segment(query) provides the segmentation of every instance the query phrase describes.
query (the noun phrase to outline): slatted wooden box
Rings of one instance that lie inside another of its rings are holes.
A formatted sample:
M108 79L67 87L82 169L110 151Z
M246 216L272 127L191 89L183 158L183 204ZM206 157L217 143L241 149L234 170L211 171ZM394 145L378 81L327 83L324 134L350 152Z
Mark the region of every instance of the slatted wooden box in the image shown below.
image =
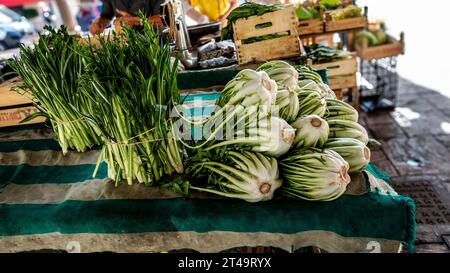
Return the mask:
M339 20L332 20L330 14L330 12L325 12L325 24L324 28L325 32L332 32L353 31L358 30L366 28L368 24L367 13L368 10L367 7L364 7L364 11L362 16L358 17Z
M295 10L292 5L284 9L264 14L260 16L253 16L246 18L242 18L237 20L233 23L234 41L236 45L239 64L244 64L252 62L261 62L269 60L288 58L300 55L300 50L299 39L296 30L297 18L295 14ZM270 35L279 34L281 33L287 33L287 36L250 43L246 43L246 39Z
M17 78L6 81L0 85L0 128L5 127L21 125L29 124L33 124L45 122L45 117L39 117L32 120L24 123L20 123L23 119L34 113L38 112L37 108L33 106L32 101L26 94L22 95L10 89L17 83Z
M322 19L315 19L311 20L307 20L299 21L297 23L297 35L302 36L314 34L320 34L324 32L324 23Z
M369 60L395 56L404 54L405 50L404 34L403 31L400 35L400 39L396 39L390 35L388 38L388 42L382 45L369 47L367 39L362 40L362 44L355 43L355 49L359 57L364 60Z

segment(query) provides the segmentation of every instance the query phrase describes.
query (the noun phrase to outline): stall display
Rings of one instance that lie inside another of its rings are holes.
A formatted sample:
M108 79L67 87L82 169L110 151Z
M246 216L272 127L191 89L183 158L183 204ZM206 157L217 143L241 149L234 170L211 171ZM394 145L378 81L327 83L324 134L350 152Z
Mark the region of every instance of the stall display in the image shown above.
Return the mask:
M107 177L107 165L102 163L96 177L91 178L100 149L81 154L71 151L63 158L58 144L53 138L53 133L47 127L34 125L33 127L18 127L14 130L1 130L0 157L8 156L8 165L0 164L0 175L8 184L2 186L0 194L0 244L4 252L38 251L44 249L56 251L74 251L70 242L79 242L80 252L156 252L185 249L203 252L219 252L236 247L249 246L269 246L278 247L290 252L302 247L315 246L329 252L372 252L371 241L379 242L380 252L398 252L402 247L410 252L414 239L414 204L412 200L395 194L385 182L365 170L361 176L353 176L344 194L334 201L328 202L276 199L256 204L193 192L186 198L172 192L142 185L129 186L124 183L116 187ZM40 155L35 159L30 158L30 154Z
M35 250L41 248L60 249L65 247L55 243L75 240L83 244L83 251L156 252L189 247L201 252L218 251L244 245L251 246L269 245L291 251L303 246L316 246L331 252L370 252L369 244L375 240L385 252L399 252L403 246L412 252L415 238L415 205L412 199L398 195L385 181L387 177L371 163L371 148L375 142L359 122L356 54L315 44L303 48L299 43L299 28L302 22L321 20L324 31L355 30L356 20L368 21L359 8L351 5L343 8L340 0L319 0L319 6L298 6L245 4L230 13L223 36L233 40L211 41L195 49L195 61L185 67L186 71L179 73L180 55L188 53L187 42L166 43L142 14L138 28L121 23L116 24L116 31L100 39L82 39L69 35L65 27L55 30L49 27L34 48L20 47L20 55L7 62L19 78L3 83L1 89L13 104L23 106L11 123L8 105L0 105L0 127L16 125L19 118L28 126L1 128L0 157L7 153L6 162L0 163L0 212L7 221L0 221L0 242L6 251ZM366 50L387 45L381 32L358 35L357 43ZM304 65L282 59L300 57L304 52L309 60ZM350 91L351 104L343 101L343 90ZM240 65L236 70L222 69L237 61ZM135 243L143 238L150 244Z

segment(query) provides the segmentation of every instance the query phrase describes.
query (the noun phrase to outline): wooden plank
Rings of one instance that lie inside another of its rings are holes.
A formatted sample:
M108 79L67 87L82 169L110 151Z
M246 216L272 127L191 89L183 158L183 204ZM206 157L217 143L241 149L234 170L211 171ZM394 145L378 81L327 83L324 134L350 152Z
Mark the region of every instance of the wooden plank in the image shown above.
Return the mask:
M299 42L298 37L292 35L248 44L237 45L238 59L239 64L243 64L255 61L256 62L262 62L275 59L279 59L297 56L301 55L300 54Z
M289 34L294 34L296 24L297 20L294 7L290 6L288 8L272 12L267 13L260 16L252 16L247 18L243 18L236 20L233 24L234 41L247 39L253 37L257 37L265 35L274 34L282 32L292 32ZM259 28L256 27L260 25L267 23L271 23L271 26Z
M38 112L38 109L33 106L28 106L26 107L22 107L3 110L0 110L0 128L3 127L15 126L20 125L40 123L45 122L45 118L43 117L39 117L32 120L24 123L20 123L23 119L34 113Z
M319 19L313 19L315 20L310 20L298 21L296 27L297 36L298 35L303 36L301 35L315 34L319 34L324 32L324 24L323 20Z
M3 107L25 104L31 104L32 100L30 99L28 94L22 95L10 89L17 83L18 79L14 78L7 81L6 81L0 85L0 108Z
M319 64L312 64L311 67L317 69L328 69L328 74L327 72L328 77L338 76L351 75L356 73L357 71L357 62L355 56L357 55L353 54L349 58L332 62Z
M386 44L378 46L368 47L367 40L363 40L362 44L355 43L355 49L358 55L361 59L366 60L376 59L394 56L404 54L404 33L400 33L400 40L397 40L391 36L389 36L389 42Z
M341 100L343 99L343 90L341 89L337 89L332 91L335 93L336 97L336 99Z
M327 19L325 22L325 32L329 32L344 31L351 30L362 29L366 27L368 22L366 16L362 16L360 17L350 18L346 19L338 20L335 21Z
M329 87L333 90L356 87L357 85L356 74L348 76L343 76L331 77L328 79L328 83Z
M359 90L355 85L354 87L338 89L332 89L334 92L338 100L344 100L344 98L347 98L347 102L353 106L358 112L360 108L360 97Z

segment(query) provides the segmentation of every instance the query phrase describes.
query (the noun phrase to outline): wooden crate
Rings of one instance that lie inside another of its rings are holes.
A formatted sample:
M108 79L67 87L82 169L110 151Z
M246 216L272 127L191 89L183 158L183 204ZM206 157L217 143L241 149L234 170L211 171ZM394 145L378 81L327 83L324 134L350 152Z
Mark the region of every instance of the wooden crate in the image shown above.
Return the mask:
M336 21L328 20L325 23L325 32L331 32L346 31L362 29L366 27L367 25L367 17L363 16L361 17L351 18L347 19L337 20Z
M27 98L27 94L23 95L11 90L11 89L18 81L17 77L12 79L8 80L1 84L0 87L0 108L9 107L17 105L32 104L32 100L28 97Z
M352 75L342 76L336 76L328 78L328 83L329 87L333 90L336 95L337 99L343 100L346 95L352 99L348 102L356 109L359 110L359 106L360 95L359 90L357 86L357 82L356 73Z
M403 31L400 35L400 39L398 40L391 36L390 35L388 39L388 43L382 45L370 47L369 48L367 39L362 40L362 45L355 43L355 49L359 57L364 60L369 60L395 56L404 54L405 50L404 35Z
M0 128L3 127L16 126L18 125L33 124L45 122L45 117L38 117L30 121L24 123L20 123L23 119L34 113L38 112L39 110L33 106L23 106L25 107L12 108L0 110Z
M342 76L330 77L328 80L328 84L331 89L334 90L342 89L347 88L351 88L357 86L357 83L356 74L352 75Z
M325 32L332 32L349 31L353 31L366 28L368 25L367 13L368 11L367 7L364 7L364 9L363 16L359 17L344 19L335 21L331 20L331 17L329 12L325 12L325 21L324 28Z
M296 28L297 20L294 7L290 6L285 9L267 13L260 16L253 16L236 20L233 24L233 31L234 41L236 45L239 65L251 62L261 62L269 60L286 58L300 55L300 48L298 36L296 34ZM243 41L250 38L273 34L286 33L289 35L281 37L248 44L243 43Z
M238 55L238 64L244 64L252 62L262 62L275 59L280 59L292 57L300 55L299 42L298 37L294 36L287 36L249 44L241 44L243 45L236 44Z
M319 19L314 19L312 20L308 20L298 21L296 27L297 34L300 36L308 35L313 34L319 34L324 32L324 24L323 20Z
M330 78L337 76L354 75L356 74L357 70L357 66L356 53L350 53L350 54L349 58L332 62L326 63L316 64L312 64L311 58L310 60L309 58L308 63L312 68L317 69L327 69L328 71L327 75Z

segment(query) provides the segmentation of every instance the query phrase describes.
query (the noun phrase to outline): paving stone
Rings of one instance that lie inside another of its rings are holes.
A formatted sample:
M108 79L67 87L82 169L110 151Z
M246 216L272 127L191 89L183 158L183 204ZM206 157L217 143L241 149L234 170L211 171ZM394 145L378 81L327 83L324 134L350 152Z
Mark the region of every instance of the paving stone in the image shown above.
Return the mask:
M377 124L369 126L368 127L369 132L373 138L378 139L376 140L387 139L396 138L400 137L404 137L408 136L405 133L397 124L393 123L389 123L385 124Z
M435 138L444 146L450 151L450 135L448 134L444 134L446 135L436 135Z
M416 253L450 253L450 249L444 244L419 244L421 245L416 245Z
M378 149L374 150L371 150L371 161L379 161L388 160L382 149Z
M367 126L371 127L372 126L383 124L391 124L395 123L395 120L392 119L391 114L390 112L375 112L373 113L368 113L366 116Z
M416 112L423 113L425 113L430 110L436 109L436 106L431 103L427 100L423 99L423 97L421 96L409 96L405 98L397 101L397 107L408 108L412 109Z
M445 132L442 127L444 123L450 123L450 118L446 116L440 112L434 109L423 112L419 112L414 109L397 109L392 115L397 123L409 137L417 136L430 135L437 135L444 134Z
M431 136L426 137L397 138L386 140L379 140L382 144L382 148L386 155L401 175L433 174L450 174L450 168L445 163L449 161L449 156L448 152L444 146Z
M446 110L450 108L450 98L441 94L442 93L435 92L431 92L422 97L432 105L438 109L441 109Z
M416 242L417 244L426 243L444 243L443 236L443 235L447 235L450 234L450 225L433 225L421 224L417 224L416 229Z
M399 176L399 174L398 172L389 160L383 160L379 161L372 161L373 165L374 163L376 167L385 172L388 176L393 177Z
M438 109L440 113L442 113L445 117L450 118L450 105L447 106L449 107L442 109L443 108L439 109Z

